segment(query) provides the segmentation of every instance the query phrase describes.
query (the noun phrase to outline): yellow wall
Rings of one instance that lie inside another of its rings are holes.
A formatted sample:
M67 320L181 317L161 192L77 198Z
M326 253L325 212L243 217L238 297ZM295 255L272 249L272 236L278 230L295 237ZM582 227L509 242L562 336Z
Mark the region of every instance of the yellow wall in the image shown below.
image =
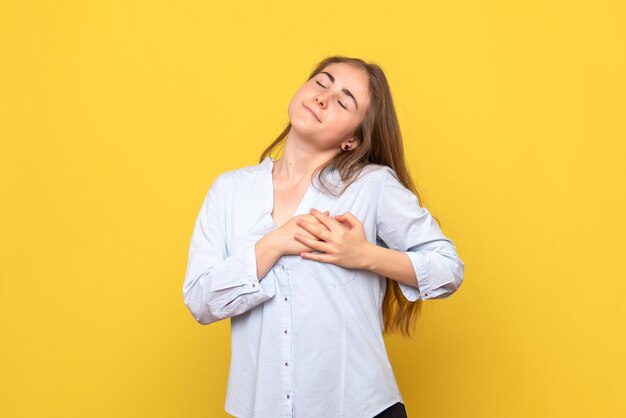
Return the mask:
M626 338L623 267L625 226L626 37L623 1L495 1L295 2L216 3L200 1L0 1L0 417L219 417L223 412L230 348L228 321L204 327L195 322L184 305L181 293L193 223L210 182L222 171L258 163L259 153L287 123L287 103L318 60L337 52L382 64L390 81L406 143L407 160L427 205L454 241L466 266L465 283L451 299L426 302L415 341L386 337L389 353L411 417L626 417L623 400Z

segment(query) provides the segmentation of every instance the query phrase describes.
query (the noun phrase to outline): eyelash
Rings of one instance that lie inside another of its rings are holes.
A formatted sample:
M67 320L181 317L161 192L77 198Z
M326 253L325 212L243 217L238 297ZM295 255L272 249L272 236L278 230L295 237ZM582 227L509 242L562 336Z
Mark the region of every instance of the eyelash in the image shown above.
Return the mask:
M319 82L320 81L316 81L316 83L322 87L324 87L324 88L326 87ZM339 104L345 109L347 110L347 109L338 99Z

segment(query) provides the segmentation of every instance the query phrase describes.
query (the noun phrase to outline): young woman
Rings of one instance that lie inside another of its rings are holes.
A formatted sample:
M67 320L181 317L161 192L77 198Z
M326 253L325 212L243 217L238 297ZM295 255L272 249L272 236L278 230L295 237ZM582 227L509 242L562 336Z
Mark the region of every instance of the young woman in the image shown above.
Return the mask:
M334 56L321 61L288 104L289 125L262 153L259 164L221 173L209 188L194 226L183 290L184 302L197 322L205 325L230 317L232 350L225 408L232 416L269 418L282 417L406 417L404 403L387 355L382 333L399 332L410 337L423 300L445 298L457 290L463 281L464 266L452 241L444 236L435 218L422 205L405 167L401 135L388 84L381 67L353 58ZM274 159L270 153L284 142L282 158Z

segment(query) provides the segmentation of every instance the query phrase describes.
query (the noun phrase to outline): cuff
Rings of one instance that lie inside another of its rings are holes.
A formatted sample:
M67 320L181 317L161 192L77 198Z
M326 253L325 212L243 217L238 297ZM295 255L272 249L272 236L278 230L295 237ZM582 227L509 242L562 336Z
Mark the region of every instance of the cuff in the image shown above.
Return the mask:
M426 262L425 255L418 251L407 251L403 253L408 255L413 266L417 279L418 287L411 286L401 282L398 282L400 288L407 299L412 302L418 299L428 299L431 295L431 286L426 271Z
M252 289L259 289L260 284L257 275L257 268L255 248L255 243L252 243L239 252L230 256L229 258L225 260L220 272L220 280L216 280L212 281L212 285L209 291L211 292L239 286L246 285Z

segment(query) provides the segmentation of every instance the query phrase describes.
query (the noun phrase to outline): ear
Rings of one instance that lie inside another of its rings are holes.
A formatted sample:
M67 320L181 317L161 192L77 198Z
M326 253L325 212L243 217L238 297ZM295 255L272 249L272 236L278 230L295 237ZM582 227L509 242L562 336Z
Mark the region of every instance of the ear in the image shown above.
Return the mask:
M359 144L359 140L355 137L351 137L340 144L340 147L342 151L353 151Z

